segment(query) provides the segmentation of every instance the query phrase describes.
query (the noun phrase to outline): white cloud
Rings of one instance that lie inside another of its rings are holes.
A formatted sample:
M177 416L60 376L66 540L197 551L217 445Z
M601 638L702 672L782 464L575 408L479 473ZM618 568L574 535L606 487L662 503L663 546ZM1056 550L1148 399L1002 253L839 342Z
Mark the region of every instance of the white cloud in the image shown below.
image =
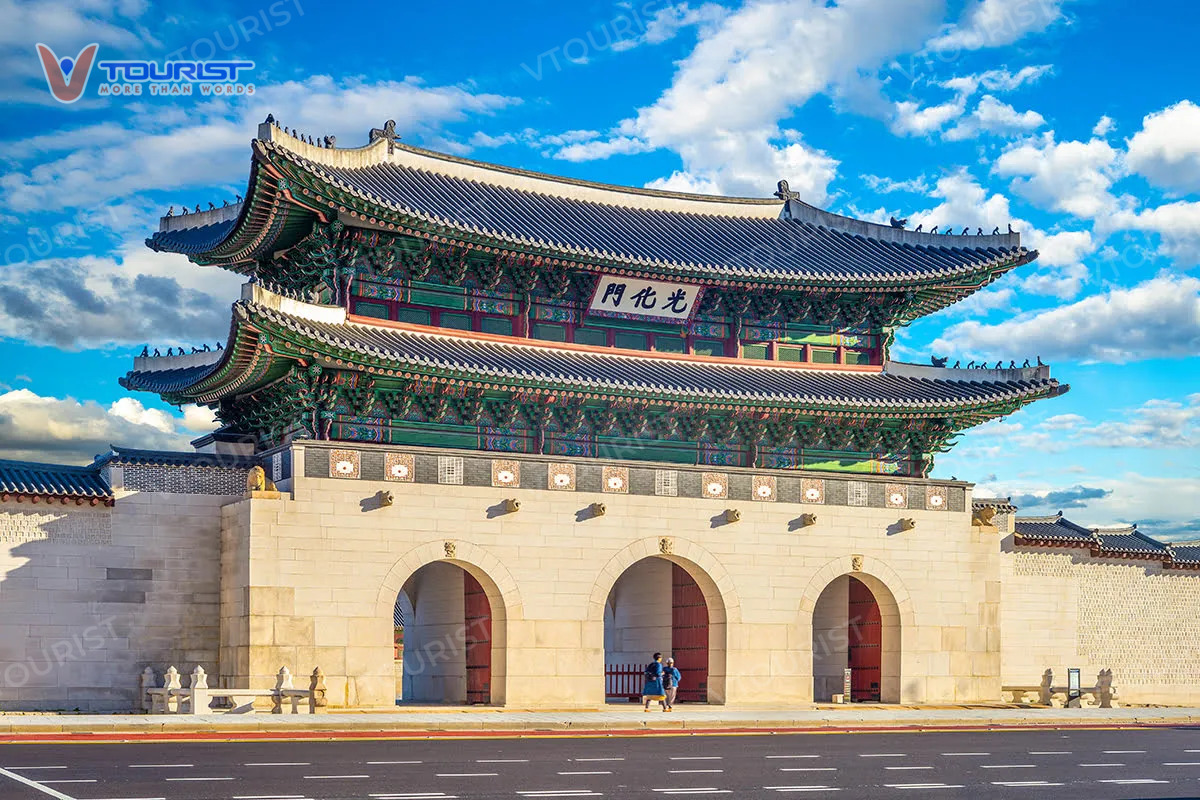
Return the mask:
M1107 115L1103 115L1097 122L1093 128L1092 133L1094 137L1103 137L1115 129L1116 125L1115 121Z
M154 253L138 241L109 257L53 258L9 265L0 271L0 336L67 349L150 343L154 346L176 346L224 339L229 330L229 306L237 298L241 277L214 267L196 267L180 256Z
M1153 358L1188 358L1200 351L1200 279L1163 275L1130 288L1113 288L1104 293L1087 297L1072 304L1024 315L991 326L968 320L951 326L930 346L937 352L961 353L964 357L1005 358L1036 354L1051 360L1059 359L1122 363Z
M1034 83L1054 69L1051 64L1026 66L1014 73L1004 69L995 69L976 74L957 76L941 83L940 85L966 95L973 95L980 86L990 91L1001 92L1012 91L1028 83Z
M906 180L896 180L883 176L865 174L860 176L870 189L878 193L885 194L899 191L920 194L929 193L930 187L926 176L922 175Z
M1176 259L1186 265L1200 264L1200 201L1177 201L1137 212L1131 211L1119 211L1102 221L1107 228L1119 230L1135 230L1158 234L1161 238L1160 251L1162 255Z
M937 52L980 49L986 47L996 47L1011 44L1028 34L1042 32L1064 16L1062 9L1065 0L973 0L967 6L958 22L948 27L928 43L928 49Z
M1106 421L1079 430L1078 434L1084 444L1095 446L1115 448L1200 448L1200 393L1188 395L1184 402L1173 400L1155 399L1147 401L1139 408L1128 410L1120 415L1120 419Z
M1184 100L1178 103L1144 118L1142 128L1128 142L1127 164L1132 170L1144 176L1153 184L1164 189L1182 192L1200 192L1200 107L1189 100Z
M576 162L606 159L614 155L624 155L644 152L653 149L647 142L633 137L620 136L608 139L602 139L565 145L552 155L556 159Z
M206 196L186 203L191 206L225 184L227 193L243 191L249 162L247 142L269 110L288 109L282 124L315 135L336 134L344 143L363 141L369 129L382 123L380 109L399 109L397 131L403 135L428 134L470 115L492 113L518 101L495 94L474 94L454 86L429 87L414 78L371 83L358 79L337 80L318 75L307 79L262 86L252 98L206 101L182 114L176 109L137 109L122 136L114 139L107 128L95 142L66 130L63 134L76 145L63 151L44 134L11 143L16 151L31 154L53 152L62 154L26 169L10 170L0 178L0 205L18 212L80 207L97 208L114 199L152 190L178 191L191 187L203 187Z
M898 135L926 135L940 131L949 122L960 117L965 109L965 99L960 97L946 103L922 108L918 103L911 101L902 101L895 103L895 113L890 125L891 130Z
M1086 418L1078 414L1069 413L1052 416L1040 423L1039 427L1044 430L1051 431L1066 431L1076 429L1086 422Z
M1013 220L1008 199L999 193L989 193L963 168L940 177L931 193L932 197L939 198L943 201L934 208L914 213L909 219L912 225L922 224L927 231L937 224L944 233L948 226L957 227L983 228L989 234L997 225L1003 232L1010 221L1016 226L1023 227L1019 220Z
M1086 142L1076 141L1056 142L1053 130L1039 137L1031 138L1009 148L996 161L993 168L996 174L1012 178L1011 189L1041 208L1092 219L1114 210L1118 203L1109 190L1121 173L1120 154L1103 139L1094 138Z
M955 127L945 133L944 138L950 141L956 141L975 137L983 133L1002 136L1027 133L1040 127L1045 124L1045 119L1037 112L1030 110L1019 112L1012 106L998 100L991 95L984 95L974 110Z
M189 441L195 434L181 431L178 426L181 421L161 411L146 408L136 399L124 398L106 407L94 401L79 401L71 397L59 398L39 395L27 388L0 394L0 457L36 461L51 460L78 463L89 463L95 455L108 451L110 444L151 449L191 451Z
M726 9L716 3L703 3L695 8L686 2L660 7L646 24L644 33L639 39L623 40L614 44L614 50L625 50L642 43L657 44L670 40L687 28L698 26L704 31L723 18L727 13Z
M777 180L784 177L811 202L824 203L838 163L827 154L804 143L797 132L780 123L818 93L852 95L888 59L916 49L934 33L943 10L941 0L918 0L903 5L886 0L856 0L835 5L819 0L766 0L749 4L721 18L679 64L670 87L653 103L613 129L612 138L628 137L679 153L683 163L673 176L654 183L714 187L722 193L762 196L771 193Z

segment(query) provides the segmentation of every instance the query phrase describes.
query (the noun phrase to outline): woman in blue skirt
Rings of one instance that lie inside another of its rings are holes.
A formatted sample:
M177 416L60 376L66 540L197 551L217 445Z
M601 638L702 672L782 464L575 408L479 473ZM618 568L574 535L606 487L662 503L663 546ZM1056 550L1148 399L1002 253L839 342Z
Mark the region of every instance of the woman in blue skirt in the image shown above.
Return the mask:
M661 662L662 653L654 653L652 662L648 664L645 670L645 683L643 693L644 711L649 713L651 700L657 700L666 712L666 707L665 703L666 699L663 682L664 668Z

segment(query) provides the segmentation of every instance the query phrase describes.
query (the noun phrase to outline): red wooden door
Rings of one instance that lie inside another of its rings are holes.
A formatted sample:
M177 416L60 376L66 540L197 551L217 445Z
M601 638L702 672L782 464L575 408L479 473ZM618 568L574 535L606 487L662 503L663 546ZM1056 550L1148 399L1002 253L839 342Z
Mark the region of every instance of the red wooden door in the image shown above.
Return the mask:
M848 612L848 666L852 669L851 684L851 701L879 701L881 680L881 618L878 604L868 585L850 576Z
M490 682L491 678L491 622L490 605L482 587L472 575L464 570L464 612L466 633L465 646L467 702L473 704L486 704L491 702Z
M707 702L707 692L709 649L709 616L703 593L688 572L677 564L673 564L672 591L672 655L682 678L677 696L678 701Z

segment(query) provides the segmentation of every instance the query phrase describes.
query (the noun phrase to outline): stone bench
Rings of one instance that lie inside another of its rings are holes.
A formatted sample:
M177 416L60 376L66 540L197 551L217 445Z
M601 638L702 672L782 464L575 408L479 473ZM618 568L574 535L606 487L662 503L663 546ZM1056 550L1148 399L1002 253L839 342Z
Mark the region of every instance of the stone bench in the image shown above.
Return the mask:
M1112 670L1102 670L1098 675L1095 685L1079 687L1080 698L1069 699L1069 686L1054 686L1053 681L1053 672L1048 669L1043 673L1042 683L1035 685L1006 685L1002 687L1002 696L1009 702L1021 704L1034 704L1056 708L1071 707L1088 707L1111 708L1117 707L1115 701L1118 692L1112 685Z
M254 702L262 698L270 698L272 703L271 713L282 714L286 703L292 714L307 713L312 714L323 713L327 702L324 675L318 666L312 672L309 689L294 688L291 672L285 666L279 670L275 688L262 690L230 688L209 689L205 670L198 665L192 672L190 685L185 688L181 686L180 675L175 667L169 667L164 674L163 686L159 687L153 669L146 667L141 676L143 709L152 714L199 714L219 711L212 707L215 701L224 701L233 707L218 709L226 713L255 713Z

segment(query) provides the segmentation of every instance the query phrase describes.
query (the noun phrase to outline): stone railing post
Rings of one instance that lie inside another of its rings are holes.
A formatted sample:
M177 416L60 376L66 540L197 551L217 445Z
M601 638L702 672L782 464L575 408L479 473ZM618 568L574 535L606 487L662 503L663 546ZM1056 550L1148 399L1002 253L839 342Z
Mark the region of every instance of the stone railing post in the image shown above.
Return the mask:
M1099 672L1096 687L1097 687L1096 696L1100 708L1112 708L1112 701L1115 693L1112 687L1112 682L1113 678L1111 669L1104 669Z
M285 665L279 670L272 700L273 704L272 713L277 714L283 714L282 703L283 696L281 691L293 688L293 680L289 669Z
M1052 705L1053 685L1053 671L1049 668L1044 671L1039 691L1039 703L1048 706Z
M309 706L309 714L323 713L326 710L327 704L325 680L324 672L317 666L313 671L310 679Z
M156 676L152 668L148 666L142 672L140 678L140 704L143 711L150 712L153 708L154 702L153 697L149 692L149 690L158 688Z
M166 691L163 697L163 702L165 706L163 713L177 713L179 709L178 707L179 699L178 695L174 695L172 691L181 689L180 675L178 671L174 666L170 666L165 674L163 687Z
M211 700L206 673L201 666L197 665L192 672L189 693L188 713L193 714L207 713Z

